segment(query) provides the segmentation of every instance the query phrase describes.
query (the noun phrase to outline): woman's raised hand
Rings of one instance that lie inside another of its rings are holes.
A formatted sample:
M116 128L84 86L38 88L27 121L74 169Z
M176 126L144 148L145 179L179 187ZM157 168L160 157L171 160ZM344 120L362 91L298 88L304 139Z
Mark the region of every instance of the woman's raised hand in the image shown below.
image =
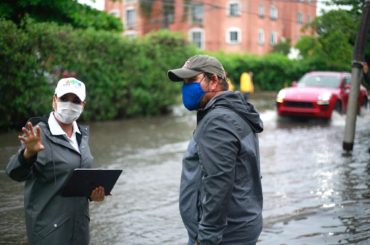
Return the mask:
M26 126L22 128L23 134L23 135L18 136L19 140L25 145L25 149L23 155L25 159L27 159L31 158L31 157L44 149L44 145L42 143L41 135L41 131L40 127L36 126L34 129L31 122L28 122Z

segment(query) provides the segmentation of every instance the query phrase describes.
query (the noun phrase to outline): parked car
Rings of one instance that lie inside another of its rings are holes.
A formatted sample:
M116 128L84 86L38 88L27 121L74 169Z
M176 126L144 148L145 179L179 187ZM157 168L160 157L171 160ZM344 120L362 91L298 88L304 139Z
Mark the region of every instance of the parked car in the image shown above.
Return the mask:
M330 119L334 109L340 113L345 113L347 109L351 80L351 74L346 72L333 72L323 71L321 72L311 72L307 73L297 82L293 82L291 87L280 90L276 99L276 108L279 116L301 117L314 118ZM361 84L359 96L359 112L362 106L366 106L368 101L368 96L366 88Z

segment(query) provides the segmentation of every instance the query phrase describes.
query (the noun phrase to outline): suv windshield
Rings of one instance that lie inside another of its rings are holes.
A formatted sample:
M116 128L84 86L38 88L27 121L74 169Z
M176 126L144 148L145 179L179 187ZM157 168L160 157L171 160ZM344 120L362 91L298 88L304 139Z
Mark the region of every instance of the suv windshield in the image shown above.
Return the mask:
M305 75L304 77L300 79L297 85L299 87L317 87L334 88L338 88L339 86L340 80L340 76L336 75Z

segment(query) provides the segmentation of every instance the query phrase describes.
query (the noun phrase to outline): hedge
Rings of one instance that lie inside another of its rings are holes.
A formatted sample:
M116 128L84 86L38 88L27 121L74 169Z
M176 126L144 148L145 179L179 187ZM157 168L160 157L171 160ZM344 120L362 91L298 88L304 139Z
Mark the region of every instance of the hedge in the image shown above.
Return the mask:
M253 72L253 80L256 91L277 91L283 87L290 86L292 82L298 80L307 72L321 70L349 70L350 66L350 62L347 66L339 65L334 61L330 63L319 59L293 60L288 59L287 57L281 54L268 54L263 56L259 56L244 54L227 54L223 52L214 52L212 53L207 53L218 58L223 65L228 74L229 77L238 90L239 89L240 81L240 76L244 71Z
M195 48L187 44L183 36L165 31L150 34L143 39L132 39L124 38L119 34L103 31L74 29L68 26L59 26L55 24L47 24L27 23L20 28L8 21L0 21L0 28L3 32L0 36L0 104L0 129L19 128L31 116L47 114L51 109L52 97L57 81L62 77L64 72L75 74L77 78L84 82L87 88L87 105L81 119L86 120L107 120L145 115L154 115L166 112L169 106L175 103L180 91L178 86L170 83L167 78L167 69L181 66L187 58L195 53Z
M122 37L120 34L90 29L85 30L75 29L69 26L59 26L55 24L26 22L20 28L8 21L0 20L0 28L3 32L0 36L0 114L0 129L5 130L22 126L29 117L47 114L51 109L53 92L57 82L65 72L69 72L85 83L87 88L87 105L81 119L86 121L107 120L147 115L155 115L167 112L170 105L176 103L180 94L180 84L170 84L166 74L168 69L182 66L187 58L200 52L193 46L188 44L182 34L165 31L161 31L147 35L143 38L130 39ZM264 90L275 91L290 84L294 80L298 80L305 72L313 70L342 69L334 62L325 62L321 60L290 60L285 56L277 54L271 54L263 56L256 56L245 54L227 54L223 52L207 53L216 56L221 62L238 90L240 74L244 71L252 71L256 90Z

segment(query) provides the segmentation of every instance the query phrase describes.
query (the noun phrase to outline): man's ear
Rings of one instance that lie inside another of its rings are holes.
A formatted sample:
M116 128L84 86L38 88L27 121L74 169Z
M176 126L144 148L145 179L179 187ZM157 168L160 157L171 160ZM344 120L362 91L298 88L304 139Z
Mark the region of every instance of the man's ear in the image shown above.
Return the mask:
M212 75L211 80L211 86L212 90L218 90L218 85L219 87L220 82L219 78L215 75Z
M216 75L212 75L211 78L212 84L216 84L219 83L219 80L217 76Z

